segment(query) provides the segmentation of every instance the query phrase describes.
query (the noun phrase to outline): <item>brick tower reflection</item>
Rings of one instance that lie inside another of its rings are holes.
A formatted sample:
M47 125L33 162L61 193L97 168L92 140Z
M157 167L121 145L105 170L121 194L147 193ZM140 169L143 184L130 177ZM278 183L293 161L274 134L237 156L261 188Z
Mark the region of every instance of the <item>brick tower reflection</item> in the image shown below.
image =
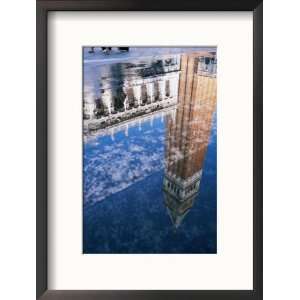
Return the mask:
M168 115L167 120L165 158L166 163L165 170L165 175L163 185L165 204L175 228L179 227L183 219L194 204L200 185L203 164L211 130L212 119L216 104L216 59L214 53L199 52L191 54L183 54L181 57L181 71L179 83L178 104L176 111L173 115Z

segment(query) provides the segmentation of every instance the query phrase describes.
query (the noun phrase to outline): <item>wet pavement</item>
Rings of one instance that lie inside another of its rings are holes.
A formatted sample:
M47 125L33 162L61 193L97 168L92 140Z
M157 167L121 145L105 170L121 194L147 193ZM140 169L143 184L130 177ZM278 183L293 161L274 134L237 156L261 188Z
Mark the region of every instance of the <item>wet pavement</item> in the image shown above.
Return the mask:
M90 54L86 48L84 65L85 69L84 78L86 92L94 91L88 96L95 97L94 93L100 93L108 76L120 84L120 78L130 79L131 70L127 68L129 64L140 65L141 69L146 68L146 57L165 54L169 52L180 54L181 64L176 91L177 104L163 112L155 112L148 116L141 116L138 121L133 119L124 124L118 124L111 130L107 129L86 133L83 145L83 253L217 253L217 120L216 107L216 75L208 71L200 72L195 67L200 61L193 53L196 49L188 48L132 48L130 53L120 54L116 50L103 61L101 57L102 53Z

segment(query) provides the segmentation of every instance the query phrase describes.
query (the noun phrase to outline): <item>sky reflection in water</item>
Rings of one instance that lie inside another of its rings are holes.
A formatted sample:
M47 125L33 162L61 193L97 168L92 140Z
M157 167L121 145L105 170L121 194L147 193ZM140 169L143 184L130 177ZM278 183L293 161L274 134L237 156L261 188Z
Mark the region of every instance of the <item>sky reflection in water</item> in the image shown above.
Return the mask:
M203 166L203 174L201 179L200 188L193 206L187 214L178 228L174 227L164 201L163 186L165 155L165 124L166 118L154 118L152 126L149 121L143 122L141 128L137 126L130 128L127 138L123 132L116 133L114 142L110 136L99 137L92 139L84 145L84 253L216 253L216 116L214 116L212 130Z

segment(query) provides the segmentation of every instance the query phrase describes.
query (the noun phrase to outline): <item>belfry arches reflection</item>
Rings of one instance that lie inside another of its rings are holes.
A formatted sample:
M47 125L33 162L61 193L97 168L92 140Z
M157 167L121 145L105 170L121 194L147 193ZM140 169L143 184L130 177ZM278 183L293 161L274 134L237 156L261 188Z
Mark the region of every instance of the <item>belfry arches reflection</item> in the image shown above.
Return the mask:
M179 80L178 101L176 111L171 115L166 116L166 136L165 159L165 174L163 182L164 200L167 209L175 228L178 228L186 215L192 207L199 192L205 155L209 141L212 123L213 114L216 106L216 59L214 54L208 53L194 53L181 55L181 72Z

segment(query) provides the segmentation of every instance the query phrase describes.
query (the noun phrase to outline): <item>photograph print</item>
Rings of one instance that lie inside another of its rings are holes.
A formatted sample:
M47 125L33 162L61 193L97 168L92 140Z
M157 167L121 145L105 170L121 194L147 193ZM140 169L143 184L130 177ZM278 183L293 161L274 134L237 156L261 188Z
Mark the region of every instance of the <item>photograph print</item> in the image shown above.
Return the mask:
M217 47L120 47L99 45L82 47L83 87L82 111L83 135L83 254L217 254L217 248Z

